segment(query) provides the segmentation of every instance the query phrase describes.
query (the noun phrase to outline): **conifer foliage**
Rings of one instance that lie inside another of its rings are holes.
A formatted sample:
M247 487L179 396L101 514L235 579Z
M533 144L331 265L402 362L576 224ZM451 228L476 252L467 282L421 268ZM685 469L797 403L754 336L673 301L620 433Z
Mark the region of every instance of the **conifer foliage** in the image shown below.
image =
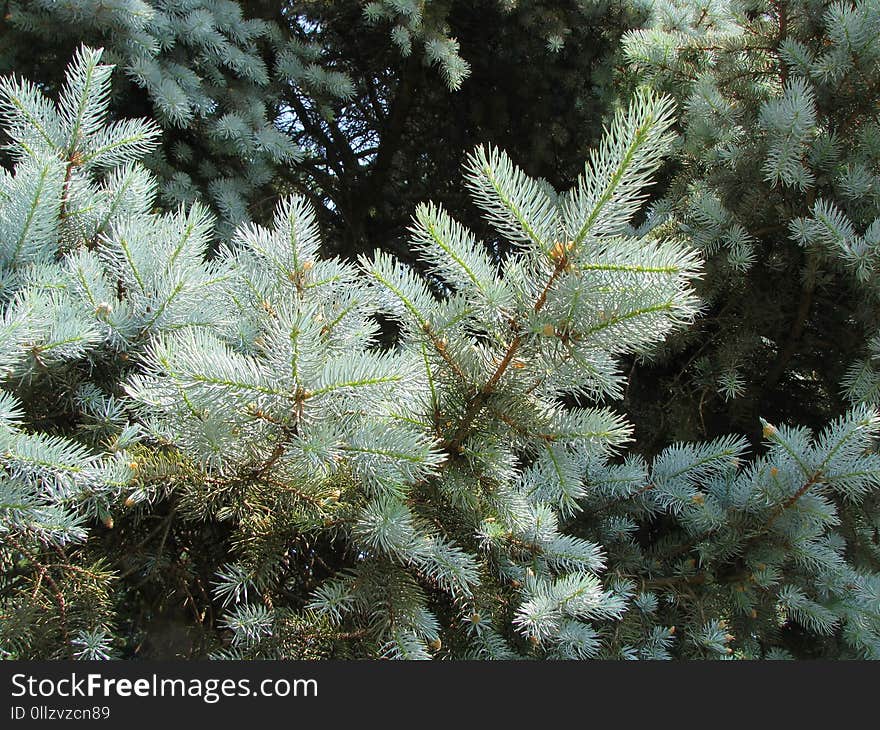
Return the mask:
M526 174L506 152L485 143L465 160L462 185L503 246L483 243L442 206L424 202L413 213L408 239L419 269L380 249L355 261L324 257L315 209L298 194L281 197L270 225L242 223L215 247L215 218L200 201L157 212L158 182L141 162L161 141L156 123L137 119L113 121L108 112L112 66L101 64L102 52L83 46L75 53L57 99L18 76L0 81L0 117L14 165L0 179L0 653L4 658L135 657L176 605L185 606L190 654L220 658L589 659L880 657L880 579L877 542L880 421L867 375L850 375L853 407L818 430L762 420L760 450L739 434L669 445L647 458L632 450L638 435L619 406L630 386L623 359L647 361L672 337L683 336L705 309L696 292L715 249L699 246L677 218L639 221L664 158L682 152L673 98L640 86L619 106L572 188L563 192ZM795 113L813 92L792 76L760 115L767 130L763 178L771 187L808 188L813 172L790 151L816 136L813 116ZM810 245L841 243L826 231L848 229L844 214L817 196L810 214L791 224ZM375 22L407 14L408 3L371 3ZM646 52L657 33L632 37L628 53Z
M334 13L333 3L242 2L223 0L9 0L0 19L0 68L17 69L34 65L34 45L52 50L63 65L68 51L83 41L106 47L107 58L119 67L115 91L123 111L146 108L166 132L164 142L145 162L160 179L160 202L169 207L198 200L218 216L217 233L227 238L237 224L258 215L267 196L271 199L279 171L303 160L305 153L293 140L303 123L322 126L330 136L339 107L351 101L355 88L344 62L321 46L320 37L326 16ZM446 32L446 3L399 1L361 4L361 27L387 30L387 45L397 54L420 56L436 68L447 88L458 89L469 68L458 52L458 42Z
M672 93L680 104L681 144L676 157L679 164L666 194L656 203L646 225L671 225L707 257L707 273L700 293L713 315L676 345L687 352L686 367L667 383L699 394L701 420L705 403L730 403L735 427L753 429L768 397L784 398L803 409L803 401L838 400L842 375L850 401L875 400L879 381L873 351L865 346L878 331L876 274L880 208L878 168L880 133L876 110L880 83L880 7L876 1L818 3L796 0L751 3L666 0L654 4L646 26L626 33L622 45L628 78ZM708 429L684 425L692 410L670 419L673 430L696 435ZM671 399L679 406L688 399L678 390ZM854 302L837 312L835 305L842 297Z
M692 313L695 303L687 288L697 261L674 242L649 241L647 257L635 255L637 241L618 234L643 180L668 142L669 104L645 94L614 127L564 208L497 150L478 150L470 161L466 181L484 211L520 249L499 271L479 244L443 210L427 204L415 213L412 241L432 270L440 296L406 267L382 252L353 266L317 258L318 241L311 212L296 198L279 206L273 231L249 226L237 234L230 297L240 310L232 338L188 333L157 341L147 354L145 374L133 377L127 391L157 421L151 430L180 448L184 457L217 476L216 508L224 508L224 492L246 480L245 489L275 494L264 518L295 525L299 531L329 529L352 556L349 567L318 586L308 608L350 632L360 632L378 656L425 658L442 633L456 651L475 656L509 656L518 636L562 657L585 654L590 618L618 615L621 600L596 576L605 565L601 546L561 532L560 516L577 510L583 466L616 450L629 435L624 421L607 409L563 408L557 397L566 391L601 393L620 388L613 361L618 351L645 346ZM233 564L215 589L224 597L249 595L230 608L236 643L251 651L260 633L251 621L270 622L261 594L274 592L276 562L258 542L279 537L271 532L244 537L258 558ZM392 351L376 351L376 314L397 319L402 335Z
M4 65L13 69L32 64L34 43L43 44L62 56L84 38L106 47L107 57L119 67L114 93L133 101L137 109L147 107L166 132L166 145L153 151L148 165L159 174L161 199L168 207L197 200L219 212L223 231L250 216L249 206L271 181L275 167L300 158L301 152L275 125L277 109L270 101L272 93L297 67L304 72L305 58L311 58L313 86L326 86L326 72L316 63L315 49L288 44L268 19L245 17L239 4L228 0L121 0L109 3L102 0L77 0L61 3L43 0L8 3L4 41L6 47ZM274 67L264 60L270 48L279 59ZM331 91L344 95L348 87L338 81Z

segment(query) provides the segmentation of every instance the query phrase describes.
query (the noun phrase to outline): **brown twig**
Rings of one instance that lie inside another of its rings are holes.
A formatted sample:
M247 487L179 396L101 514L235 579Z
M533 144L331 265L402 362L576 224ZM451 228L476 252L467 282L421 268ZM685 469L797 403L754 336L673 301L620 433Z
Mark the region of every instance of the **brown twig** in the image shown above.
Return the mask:
M452 453L458 453L463 442L468 436L473 421L485 405L487 400L511 364L524 341L522 334L517 334L510 343L505 353L490 378L478 392L469 405L453 437L446 445L446 449ZM546 303L550 291L563 271L567 268L569 259L565 251L558 256L556 265L547 283L541 292L533 308L534 313L539 313Z
M30 561L39 574L34 594L35 598L43 581L48 585L58 607L59 625L64 641L67 646L68 655L72 658L73 654L67 622L67 611L66 602L62 592L57 584L50 574L48 568L35 555L25 548L11 535L7 534L3 539Z

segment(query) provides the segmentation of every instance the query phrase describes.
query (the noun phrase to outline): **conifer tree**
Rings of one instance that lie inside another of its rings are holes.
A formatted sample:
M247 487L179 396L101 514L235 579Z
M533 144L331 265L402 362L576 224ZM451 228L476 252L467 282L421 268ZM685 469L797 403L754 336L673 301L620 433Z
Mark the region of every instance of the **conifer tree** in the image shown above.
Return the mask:
M2 565L3 619L0 631L0 651L5 656L58 656L107 657L113 635L113 574L105 557L85 547L92 521L113 525L109 507L137 468L127 449L136 441L136 430L125 424L122 406L114 395L114 380L123 370L129 351L157 322L157 310L180 275L173 264L135 295L110 278L104 236L140 215L147 215L156 184L136 161L157 144L158 128L151 122L139 120L109 121L106 116L111 67L99 65L100 52L82 48L71 64L57 106L28 81L5 78L0 85L0 110L16 167L0 179L0 257L2 264L2 364L5 389L2 396ZM188 215L177 215L178 235L182 234ZM182 321L190 316L185 305L176 311ZM157 257L152 265L160 271L166 264ZM171 218L161 236L173 233Z
M257 0L101 0L9 0L0 21L0 72L32 70L44 84L58 83L70 51L83 42L106 47L107 58L125 73L117 75L113 103L125 115L149 114L165 129L164 145L144 161L161 179L160 202L167 208L200 200L218 214L218 235L228 237L235 225L259 216L267 198L271 200L280 173L303 159L304 150L294 142L304 117L313 115L319 124L333 123L341 106L352 100L356 90L342 60L323 44L322 26L337 12L332 3L282 3ZM438 71L446 88L457 89L468 73L468 65L458 53L457 41L449 36L445 22L448 9L443 2L358 3L359 24L364 28L383 26L388 47L407 56L415 54ZM52 57L58 68L50 69Z
M878 332L876 270L880 216L877 100L880 93L880 6L875 2L697 2L675 0L655 3L645 27L626 34L622 49L628 78L671 92L679 102L682 139L676 154L677 167L663 199L657 202L644 226L669 225L707 256L707 275L699 292L707 304L707 315L672 346L668 368L645 384L671 388L667 404L644 415L649 421L664 418L668 430L687 438L732 428L750 430L757 440L757 417L770 408L781 417L818 426L843 408L841 381L850 400L876 401L877 377L867 342Z
M251 216L249 206L267 190L279 165L290 164L300 157L300 150L275 125L278 110L272 99L286 78L283 69L312 62L312 88L321 88L331 94L344 95L350 92L340 74L328 83L329 72L316 63L319 51L284 37L270 20L245 16L240 5L230 0L120 0L116 2L85 0L61 3L45 0L9 3L4 24L2 65L19 72L36 64L44 82L49 82L43 54L55 55L61 71L71 50L84 41L106 47L107 57L124 72L116 75L115 103L127 115L149 114L166 130L164 148L154 150L149 166L161 176L161 202L169 208L199 199L219 213L224 230Z
M878 327L876 312L877 220L877 4L695 4L655 4L644 27L624 38L621 94L577 178L564 192L528 174L496 145L481 144L466 157L460 187L479 213L476 227L459 223L459 211L427 201L414 207L401 256L379 248L367 256L332 257L321 243L321 190L279 196L270 219L254 224L220 206L207 175L176 202L168 197L168 170L155 162L162 136L215 131L216 108L181 125L112 115L113 69L96 49L80 46L61 80L31 82L18 75L0 80L0 119L10 164L0 177L0 652L6 658L181 656L244 658L880 658ZM137 59L220 73L186 97L268 104L272 88L206 50L212 43L263 59L280 52L278 25L248 21L236 2L82 3L13 3L16 26L45 34L48 19L78 10L96 30L126 27L107 54L129 75ZM402 55L419 46L451 87L465 84L466 64L430 47L451 38L452 3L375 2L358 11L366 25L387 32ZM209 133L199 150L230 175L277 164ZM570 38L553 3L533 2L518 9L548 34L546 53L563 53ZM308 78L337 79L335 61L299 44L291 54L318 64ZM308 108L333 110L337 94L314 81ZM820 351L835 322L847 322L839 353ZM672 384L659 419L657 384ZM226 39L198 36L211 26Z
M611 96L611 49L639 11L623 5L607 8L586 3L565 5L549 0L491 1L477 4L435 0L420 2L225 0L71 0L9 0L0 16L0 74L16 72L37 80L49 93L58 91L66 62L79 43L105 47L105 58L118 66L110 102L114 114L124 117L152 116L163 126L162 146L143 162L160 177L160 205L166 209L198 199L218 216L217 239L228 238L238 221L269 222L277 195L292 192L306 196L317 210L326 248L349 258L370 250L378 242L412 264L405 242L407 222L416 204L433 197L460 209L470 226L481 222L458 192L457 178L461 160L477 143L486 142L523 150L530 172L567 188L578 174L577 163L599 136L600 119ZM523 97L537 100L529 107L518 102Z
M584 656L596 638L586 619L618 616L622 598L595 575L605 566L600 545L560 532L559 519L576 511L586 461L601 460L627 440L627 425L607 408L564 408L556 396L568 390L600 395L620 388L613 361L618 352L646 347L692 315L696 303L687 288L697 260L673 241L641 241L620 234L668 140L669 103L643 93L627 115L620 115L574 191L562 200L522 174L499 150L479 149L469 162L465 180L485 214L520 251L499 271L473 237L442 209L426 204L414 214L413 242L443 290L439 299L405 266L382 252L354 266L319 259L312 212L296 199L280 204L273 229L242 228L227 259L236 272L230 298L239 309L231 339L191 333L158 340L147 355L145 370L126 386L158 441L175 446L182 458L211 475L210 488L191 503L240 522L247 554L223 570L214 592L231 606L226 622L234 630L233 647L251 650L263 634L272 635L279 573L278 533L331 530L339 548L350 554L349 566L318 586L307 608L360 638L373 656L428 657L432 644L466 656L508 656L537 647L556 656ZM374 350L379 312L397 319L402 327L398 345L388 353ZM574 294L589 276L594 288Z

